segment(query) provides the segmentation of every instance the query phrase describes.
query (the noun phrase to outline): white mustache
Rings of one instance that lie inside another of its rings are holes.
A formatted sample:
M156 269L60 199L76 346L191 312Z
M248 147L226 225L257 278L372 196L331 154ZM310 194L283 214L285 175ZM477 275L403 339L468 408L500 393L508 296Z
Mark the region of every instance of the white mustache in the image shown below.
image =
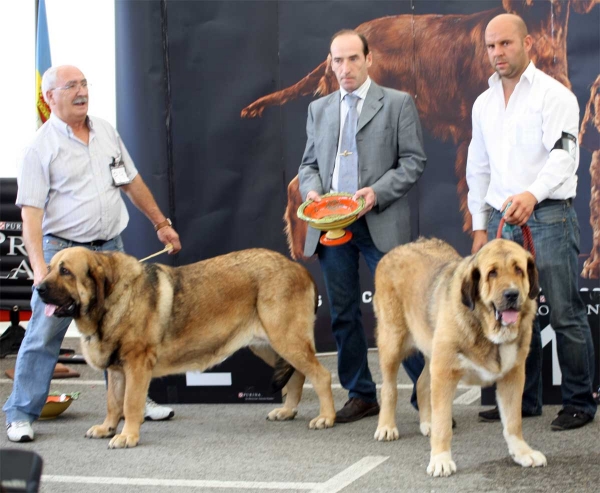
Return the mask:
M79 96L81 97L77 97L73 102L73 104L86 103L88 102L88 97L84 96Z

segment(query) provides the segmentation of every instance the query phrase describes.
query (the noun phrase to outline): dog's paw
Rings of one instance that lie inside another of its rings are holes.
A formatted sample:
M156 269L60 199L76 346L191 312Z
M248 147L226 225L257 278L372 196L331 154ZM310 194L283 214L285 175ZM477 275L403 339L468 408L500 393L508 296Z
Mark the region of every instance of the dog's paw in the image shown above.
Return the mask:
M113 437L109 443L108 448L112 449L123 448L132 448L138 445L139 439L139 435L127 434L118 434Z
M423 436L427 437L431 436L431 423L429 422L424 422L420 423L420 430Z
M324 429L333 427L335 420L335 416L329 417L322 415L320 415L310 421L309 426L310 429Z
M106 427L102 425L94 425L86 432L85 437L90 438L109 438L114 436L116 431L114 428Z
M392 426L380 425L377 429L374 435L375 440L382 441L393 441L399 439L399 432L397 426Z
M427 468L427 474L434 477L447 477L456 472L456 464L452 459L451 452L443 452L431 457L430 462Z
M272 421L283 421L290 420L294 419L297 414L297 409L290 409L285 407L283 408L277 408L271 411L267 416L267 420Z
M525 453L518 455L513 455L513 459L515 462L523 467L545 467L547 464L547 460L545 456L540 451L531 450L527 453Z

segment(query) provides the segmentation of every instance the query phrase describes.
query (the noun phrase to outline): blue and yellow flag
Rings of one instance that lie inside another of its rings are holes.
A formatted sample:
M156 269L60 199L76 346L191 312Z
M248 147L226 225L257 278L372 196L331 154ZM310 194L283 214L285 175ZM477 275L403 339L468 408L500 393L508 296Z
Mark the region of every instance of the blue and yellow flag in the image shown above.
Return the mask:
M48 31L46 12L45 0L39 0L38 6L37 25L36 48L36 100L38 123L38 127L42 125L49 118L51 110L43 98L41 87L42 76L47 69L51 67L51 58Z

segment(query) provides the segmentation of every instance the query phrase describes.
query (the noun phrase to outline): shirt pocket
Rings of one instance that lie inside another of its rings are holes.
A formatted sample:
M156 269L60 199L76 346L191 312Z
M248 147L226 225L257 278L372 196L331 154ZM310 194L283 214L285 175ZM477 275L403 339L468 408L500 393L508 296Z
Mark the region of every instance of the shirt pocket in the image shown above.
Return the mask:
M515 127L515 141L518 147L525 149L536 149L543 145L542 142L542 119L540 114L528 113L519 119Z

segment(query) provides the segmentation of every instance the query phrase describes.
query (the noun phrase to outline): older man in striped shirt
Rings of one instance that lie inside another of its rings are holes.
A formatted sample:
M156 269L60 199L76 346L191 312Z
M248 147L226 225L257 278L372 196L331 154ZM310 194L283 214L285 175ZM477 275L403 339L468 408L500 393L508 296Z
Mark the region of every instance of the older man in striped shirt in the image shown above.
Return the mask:
M44 98L52 110L51 118L39 129L30 145L26 148L19 165L17 205L22 209L23 237L34 274L34 287L46 276L48 262L59 250L73 246L83 246L97 251L124 250L120 235L130 220L121 192L125 193L136 207L152 222L162 243L174 245L171 253L177 253L181 248L179 237L159 208L153 196L139 174L118 133L107 121L88 115L88 85L83 73L74 66L51 67L43 76L42 89ZM31 423L37 419L45 402L61 345L71 319L45 316L45 306L34 289L31 301L32 315L17 358L13 390L3 409L6 414L8 439L14 442L32 441L34 437ZM145 418L158 420L173 417L173 410L148 401Z

